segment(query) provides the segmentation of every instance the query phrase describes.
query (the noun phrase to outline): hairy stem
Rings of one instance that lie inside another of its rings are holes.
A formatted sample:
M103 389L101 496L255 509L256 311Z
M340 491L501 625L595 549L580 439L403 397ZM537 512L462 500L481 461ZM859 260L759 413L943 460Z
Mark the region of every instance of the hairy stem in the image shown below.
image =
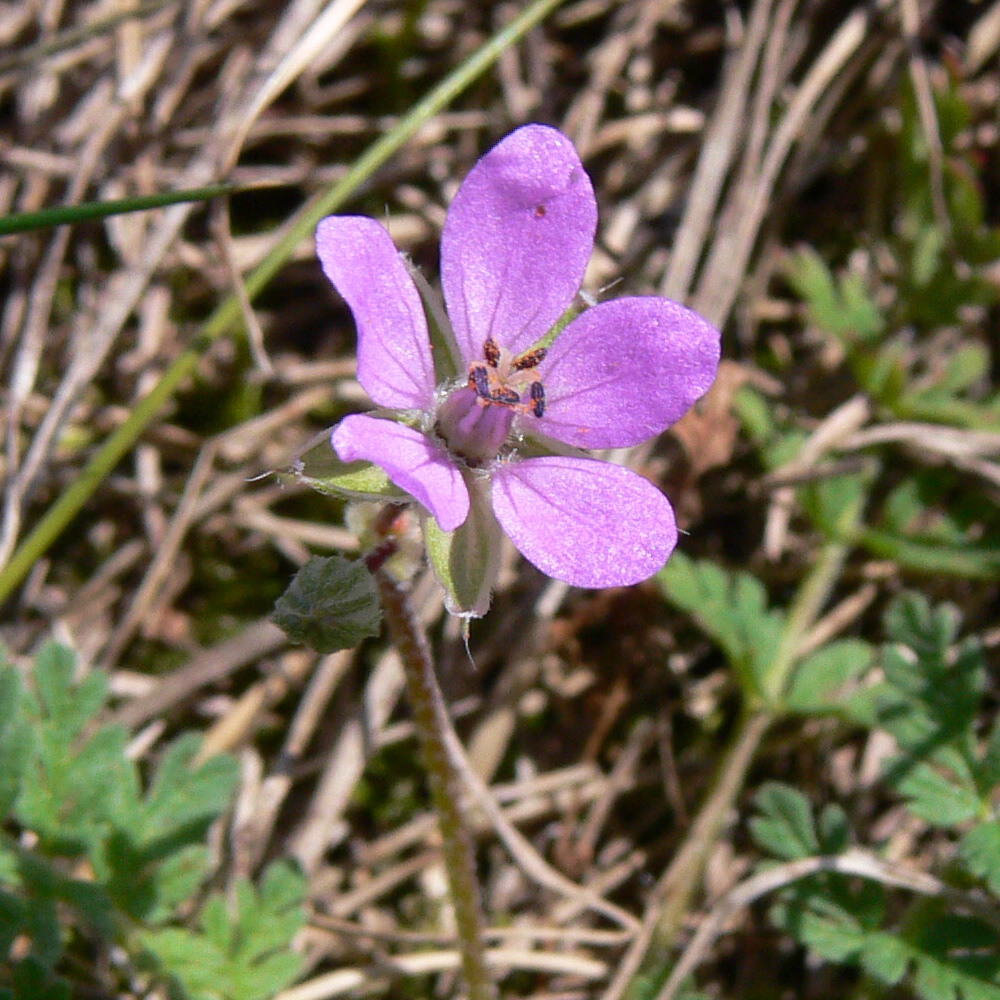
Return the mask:
M447 710L435 677L429 645L410 605L404 587L382 568L375 575L390 633L402 660L410 705L421 744L425 768L442 838L442 851L455 913L462 967L468 987L468 1000L496 1000L497 994L492 976L486 964L481 904L472 843L459 802L461 783L447 751L444 735L448 730Z

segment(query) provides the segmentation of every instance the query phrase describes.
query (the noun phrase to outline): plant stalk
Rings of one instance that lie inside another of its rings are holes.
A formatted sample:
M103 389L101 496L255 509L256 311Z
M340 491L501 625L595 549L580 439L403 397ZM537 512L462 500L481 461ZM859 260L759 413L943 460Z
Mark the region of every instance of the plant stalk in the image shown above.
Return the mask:
M455 914L462 968L468 988L468 1000L496 1000L497 993L493 977L486 963L481 900L476 873L473 845L459 801L461 782L448 754L444 738L448 726L445 703L436 679L429 644L410 604L406 589L387 570L379 569L374 574L392 639L400 655L406 680L409 701L420 742L429 786L442 838L442 851Z

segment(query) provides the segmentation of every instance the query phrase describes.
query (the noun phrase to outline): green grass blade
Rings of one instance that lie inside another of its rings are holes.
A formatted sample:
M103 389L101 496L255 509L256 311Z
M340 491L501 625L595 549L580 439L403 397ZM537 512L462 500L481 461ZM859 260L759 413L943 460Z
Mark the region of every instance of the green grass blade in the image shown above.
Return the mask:
M431 118L442 110L493 64L501 54L557 8L564 0L535 0L421 100L394 129L372 145L339 182L300 209L288 233L246 280L247 293L252 297L260 293L322 217L342 207L352 194ZM203 352L220 336L233 330L242 319L237 297L231 294L211 315L192 345L174 361L150 392L133 408L127 420L105 442L71 486L52 504L32 531L24 539L0 574L0 603L6 599L42 555L48 550L183 382L195 368Z
M0 216L0 236L82 222L106 217L159 208L186 202L206 201L233 191L232 185L222 184L151 195L86 203L70 206L63 206L31 212Z

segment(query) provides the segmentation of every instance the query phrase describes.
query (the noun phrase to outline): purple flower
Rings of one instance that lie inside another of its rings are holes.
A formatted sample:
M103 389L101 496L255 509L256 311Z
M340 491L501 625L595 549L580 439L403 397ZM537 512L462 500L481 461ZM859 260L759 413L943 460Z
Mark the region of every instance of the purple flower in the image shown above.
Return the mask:
M720 354L720 333L698 315L663 297L634 297L598 304L571 320L553 341L550 332L573 304L593 248L597 211L592 185L570 140L554 128L529 124L511 133L477 163L451 203L441 241L441 275L446 311L424 306L430 289L409 268L380 223L365 217L328 217L319 224L315 241L324 272L349 304L358 327L358 379L382 411L346 417L333 431L332 444L342 462L372 461L429 513L431 530L448 539L444 577L467 574L466 586L444 580L456 611L483 614L497 563L499 525L523 555L546 574L581 587L627 586L658 572L677 542L673 508L657 487L631 470L589 456L583 449L627 448L655 436L680 418L714 381Z

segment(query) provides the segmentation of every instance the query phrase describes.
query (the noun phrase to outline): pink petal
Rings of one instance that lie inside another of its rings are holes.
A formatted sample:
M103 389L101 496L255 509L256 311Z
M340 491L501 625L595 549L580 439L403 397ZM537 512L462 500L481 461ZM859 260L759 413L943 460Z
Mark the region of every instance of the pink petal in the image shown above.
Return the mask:
M544 417L524 416L524 426L570 444L586 448L629 447L655 436L679 419L710 386L716 377L720 354L720 332L695 313L670 300L654 296L623 298L598 305L579 316L560 334L537 370L546 392Z
M677 543L677 530L672 506L657 487L631 470L597 460L554 456L528 459L503 465L493 476L492 504L499 522L521 553L545 574L579 587L624 586L644 580L661 568Z
M404 409L431 409L436 384L427 324L420 296L395 246L385 229L376 220L355 216L330 216L320 221L316 233L317 252L324 272L351 308L358 330L358 379L373 400L383 406Z
M441 275L448 313L467 363L482 358L484 341L490 336L517 354L541 338L569 306L581 284L593 246L597 212L592 185L570 140L557 130L543 125L526 125L507 136L474 166L450 206L442 236Z
M332 445L342 461L368 460L382 467L392 482L411 495L431 512L444 532L453 531L467 519L470 503L468 491L461 471L426 435L411 427L391 421L360 414L345 417L332 432Z

